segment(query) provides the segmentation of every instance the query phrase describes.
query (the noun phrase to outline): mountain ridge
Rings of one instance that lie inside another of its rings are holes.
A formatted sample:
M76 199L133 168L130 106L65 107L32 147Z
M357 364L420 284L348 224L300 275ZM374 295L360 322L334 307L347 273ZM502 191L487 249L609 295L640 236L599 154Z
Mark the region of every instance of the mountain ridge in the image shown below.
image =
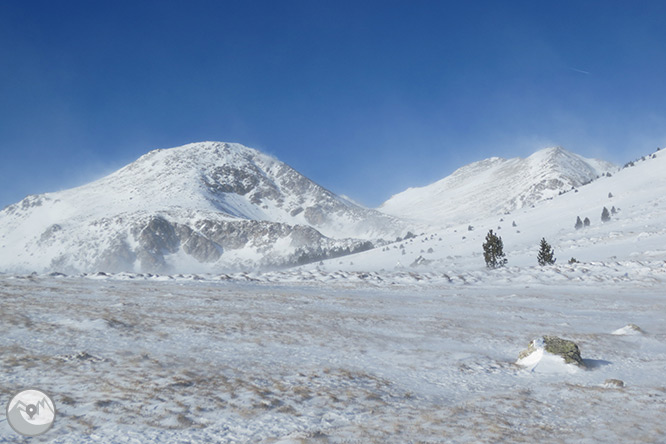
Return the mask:
M604 173L617 170L616 166L608 162L594 159L587 159L558 147L551 147L536 152L526 158L516 158L508 159L493 157L474 162L459 168L450 175L429 185L410 188L393 196L381 205L378 210L389 214L432 223L457 223L479 217L505 214L531 205L592 181Z
M393 197L418 193L418 199L407 199L411 207L429 214L430 218L418 218L406 208L387 214L363 207L316 184L276 158L239 144L219 142L199 142L174 148L153 150L107 176L82 186L57 192L30 196L0 211L1 258L0 270L73 271L218 272L291 266L367 250L412 232L427 231L429 226L471 221L493 214L501 214L538 203L595 179L603 169L615 170L615 166L607 162L583 158L558 147L538 151L525 159L505 159L494 157L463 166L447 177L426 187L411 188ZM457 201L451 199L451 190L464 191Z
M514 282L528 285L529 267L549 285L558 282L564 283L582 279L597 279L595 267L606 269L616 274L612 279L618 282L631 282L635 274L652 280L655 273L662 275L666 272L666 226L666 176L662 173L666 167L666 153L658 150L633 161L610 175L602 176L588 184L513 212L509 215L480 215L458 223L433 224L417 236L354 255L340 265L337 261L325 261L320 265L309 264L295 270L326 272L380 272L388 270L398 273L430 273L433 278L468 284L509 275ZM501 238L508 263L506 269L486 270L482 246L490 229ZM537 262L540 240L545 238L553 248L557 262L551 266L539 266ZM577 218L591 220L588 226L576 227ZM610 214L610 221L601 217L605 208Z

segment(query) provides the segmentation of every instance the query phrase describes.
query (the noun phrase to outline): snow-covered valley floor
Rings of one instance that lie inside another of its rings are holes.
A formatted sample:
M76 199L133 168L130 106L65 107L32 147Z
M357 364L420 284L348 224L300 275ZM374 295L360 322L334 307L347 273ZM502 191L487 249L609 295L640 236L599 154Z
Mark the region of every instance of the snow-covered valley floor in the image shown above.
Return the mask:
M611 266L568 271L566 266L469 274L467 279L438 276L337 274L274 274L257 281L226 280L215 276L170 278L122 275L74 277L50 276L0 276L0 390L3 407L14 392L26 387L38 387L51 395L58 411L54 427L34 442L186 443L195 442L302 443L596 442L666 442L666 289L663 264L647 271L623 267L613 275ZM531 371L515 364L519 352L534 338L547 333L578 342L588 370L566 365L547 371ZM25 442L0 417L0 442ZM644 334L611 334L630 323L640 326ZM625 388L607 387L603 382L610 378L625 381Z

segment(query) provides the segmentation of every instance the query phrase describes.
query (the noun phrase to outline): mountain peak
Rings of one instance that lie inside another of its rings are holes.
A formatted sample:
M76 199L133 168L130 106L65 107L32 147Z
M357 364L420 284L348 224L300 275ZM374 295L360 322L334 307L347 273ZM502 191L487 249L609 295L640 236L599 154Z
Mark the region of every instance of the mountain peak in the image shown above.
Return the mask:
M533 155L540 153L551 154L573 154L560 146L556 146L552 147L547 147L537 151Z
M540 162L551 161L554 159L568 158L577 157L581 157L576 154L569 151L559 146L551 147L544 148L533 153L527 158L534 162Z
M357 205L318 185L275 158L240 144L220 142L199 142L168 149L154 149L128 165L101 179L77 188L30 197L0 212L0 228L7 230L7 244L14 244L17 256L6 260L29 269L60 269L89 270L95 268L110 271L139 269L144 271L177 270L246 264L250 267L261 265L277 265L348 252L365 244L366 239L393 238L403 233L404 224L389 216Z
M495 157L475 162L460 168L449 176L434 183L420 188L412 188L393 196L381 206L380 210L388 214L400 215L423 221L452 222L461 222L482 216L501 215L531 205L592 181L603 173L616 169L614 165L600 160L588 159L568 151L561 147L550 147L538 151L526 158L503 159Z

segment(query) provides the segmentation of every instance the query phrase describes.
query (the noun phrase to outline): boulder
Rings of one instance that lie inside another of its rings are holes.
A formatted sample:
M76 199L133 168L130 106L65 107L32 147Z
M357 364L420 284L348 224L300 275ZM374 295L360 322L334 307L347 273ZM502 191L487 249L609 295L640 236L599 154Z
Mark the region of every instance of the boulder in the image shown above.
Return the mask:
M534 339L530 342L527 349L520 352L518 357L519 361L529 356L533 353L539 350L543 350L548 353L562 357L566 363L577 365L581 367L586 367L581 357L578 345L572 341L553 336L546 336Z

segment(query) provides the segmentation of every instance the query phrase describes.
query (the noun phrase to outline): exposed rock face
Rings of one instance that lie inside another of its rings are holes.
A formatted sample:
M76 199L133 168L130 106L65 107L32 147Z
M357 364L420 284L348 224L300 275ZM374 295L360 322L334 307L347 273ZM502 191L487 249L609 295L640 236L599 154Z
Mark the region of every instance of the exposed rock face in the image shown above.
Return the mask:
M520 352L518 359L524 359L540 348L542 348L547 352L562 357L566 363L577 365L581 367L586 367L581 357L578 345L572 341L559 338L555 336L543 336L530 342L527 349Z
M182 271L175 263L195 260L196 270L212 272L257 267L280 267L297 265L366 250L373 247L372 242L350 239L338 240L327 238L312 227L263 221L202 219L191 223L177 223L164 215L137 219L129 229L112 221L97 222L107 230L108 242L86 244L90 247L68 254L64 253L53 259L49 268L67 272L73 272L82 268L76 265L93 257L94 263L86 269L114 272L138 270L155 273L168 273ZM234 254L244 256L251 254L258 256L250 262L223 262L225 256Z
M40 243L49 244L53 243L58 232L62 230L61 226L57 224L53 224L46 230L41 234L40 239Z
M141 264L141 268L148 271L152 270L157 271L162 271L165 267L164 254L173 253L177 251L180 245L180 241L173 226L168 221L161 217L156 217L151 219L145 227L135 226L132 231L135 240L139 242L140 248L136 254Z
M193 257L200 262L204 263L217 261L221 256L223 251L223 247L201 234L195 231L187 225L174 224L177 235L184 252Z

